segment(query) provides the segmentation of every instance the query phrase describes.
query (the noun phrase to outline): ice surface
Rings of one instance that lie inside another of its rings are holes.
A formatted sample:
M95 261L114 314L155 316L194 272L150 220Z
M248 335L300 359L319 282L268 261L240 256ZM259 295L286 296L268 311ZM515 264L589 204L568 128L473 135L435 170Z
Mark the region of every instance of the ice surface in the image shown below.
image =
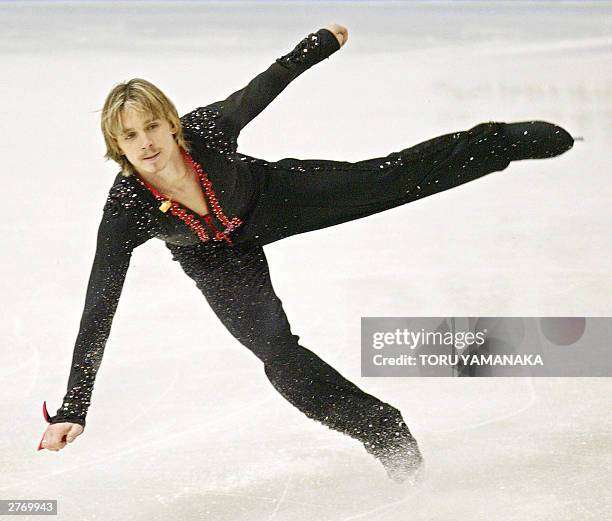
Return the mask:
M0 498L59 499L59 520L435 520L602 520L612 507L608 483L612 464L610 400L612 385L609 379L413 379L360 377L360 316L604 316L612 314L610 135L612 131L612 4L603 2L545 3L265 3L122 2L89 4L21 2L0 4L1 129L4 185L3 327ZM44 427L39 409L44 398L53 412L63 396L94 249L97 223L117 166L104 162L98 110L115 82L142 76L161 86L182 112L227 97L309 33L334 21L346 25L351 33L346 47L299 78L240 135L239 146L243 153L274 160L285 157L357 160L389 153L443 133L466 129L482 121L552 120L585 139L560 158L511 164L507 170L419 202L359 221L281 241L267 248L274 286L301 341L361 387L401 409L420 443L427 462L426 478L415 488L395 485L358 443L306 419L273 390L255 357L231 338L157 239L135 251L98 380L84 435L60 453L34 450Z

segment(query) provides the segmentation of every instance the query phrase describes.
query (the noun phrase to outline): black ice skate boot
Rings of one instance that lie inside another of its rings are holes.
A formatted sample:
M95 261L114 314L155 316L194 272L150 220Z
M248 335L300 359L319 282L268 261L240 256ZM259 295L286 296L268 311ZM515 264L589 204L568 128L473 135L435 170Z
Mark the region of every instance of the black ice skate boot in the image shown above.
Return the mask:
M418 476L423 469L423 459L417 443L400 415L399 418L381 418L376 425L372 424L368 439L364 444L365 449L382 463L389 477L397 483L402 483L408 480L413 484L417 481Z
M508 154L508 159L514 161L519 160L548 158L558 156L573 147L574 140L570 134L562 128L554 124L542 121L526 121L528 122L505 123L504 128L508 148L504 147L504 152Z

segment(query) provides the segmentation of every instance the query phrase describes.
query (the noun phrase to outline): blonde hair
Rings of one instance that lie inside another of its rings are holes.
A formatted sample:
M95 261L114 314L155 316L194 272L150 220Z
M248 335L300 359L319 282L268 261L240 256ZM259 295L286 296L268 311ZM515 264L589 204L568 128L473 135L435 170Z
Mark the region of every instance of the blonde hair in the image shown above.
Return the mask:
M135 78L115 86L108 95L103 106L101 117L101 127L107 150L105 156L106 160L112 159L121 166L123 176L127 177L135 173L133 166L123 154L118 144L117 138L123 131L121 113L124 108L132 109L141 114L151 115L155 119L166 119L175 130L174 139L177 144L189 152L190 150L184 136L178 113L174 105L161 90L147 80Z

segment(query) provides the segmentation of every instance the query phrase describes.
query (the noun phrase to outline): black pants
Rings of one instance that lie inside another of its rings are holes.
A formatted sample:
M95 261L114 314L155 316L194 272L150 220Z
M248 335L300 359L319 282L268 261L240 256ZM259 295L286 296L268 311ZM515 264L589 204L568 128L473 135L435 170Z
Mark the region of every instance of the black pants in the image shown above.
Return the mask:
M280 300L273 290L263 246L286 237L360 218L451 188L508 166L504 151L508 144L503 135L503 123L484 123L469 130L441 136L384 157L351 163L341 161L284 159L273 163L245 156L252 171L259 177L263 189L257 203L235 236L234 246L210 242L181 247L166 244L187 275L192 278L228 331L263 362L266 375L282 396L309 417L368 444L381 439L399 426L407 430L398 410L361 390L312 352L299 344L299 337L292 333Z

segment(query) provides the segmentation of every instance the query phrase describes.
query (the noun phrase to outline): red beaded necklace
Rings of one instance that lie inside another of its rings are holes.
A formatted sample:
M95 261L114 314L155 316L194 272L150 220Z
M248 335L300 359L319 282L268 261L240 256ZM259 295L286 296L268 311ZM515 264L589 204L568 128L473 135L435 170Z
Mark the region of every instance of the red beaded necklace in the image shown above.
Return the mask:
M232 244L229 234L235 229L242 224L241 219L236 216L230 220L225 215L221 209L211 183L200 164L195 161L188 152L179 146L182 155L189 165L197 174L201 185L204 189L207 206L212 209L216 217L225 227L223 231L219 230L215 225L209 213L202 217L213 232L213 240L218 241L224 240L230 244ZM172 201L163 195L146 181L140 175L136 173L136 178L139 183L149 189L156 199L162 203L159 207L159 211L166 212L170 209L171 214L177 216L187 224L197 234L201 241L206 242L210 239L206 229L197 218L178 202Z

